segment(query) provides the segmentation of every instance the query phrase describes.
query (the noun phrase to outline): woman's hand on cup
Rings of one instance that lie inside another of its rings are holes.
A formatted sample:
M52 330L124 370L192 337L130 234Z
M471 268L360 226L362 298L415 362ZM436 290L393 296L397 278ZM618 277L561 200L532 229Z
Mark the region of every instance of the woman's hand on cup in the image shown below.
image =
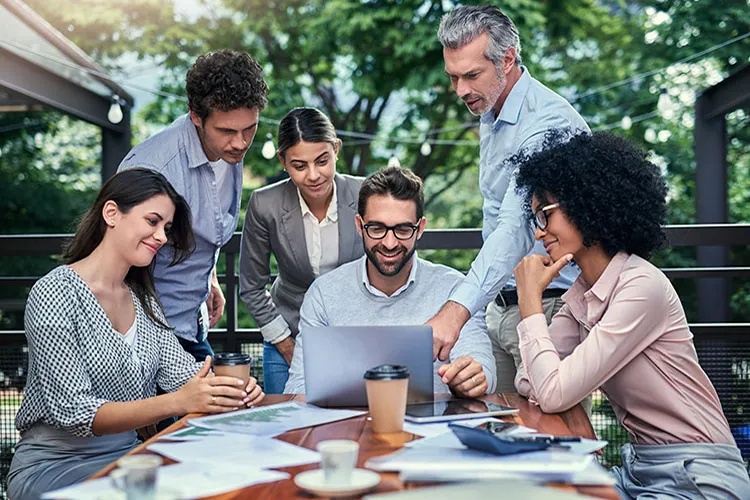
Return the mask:
M180 402L182 413L221 413L235 410L245 405L245 399L251 395L242 388L244 381L233 377L221 376L214 376L210 370L211 366L211 357L207 356L205 361L199 372L182 387L175 394Z
M246 395L243 400L243 404L248 407L253 407L258 405L262 401L265 396L265 394L257 383L257 380L253 377L249 377L248 383L245 389Z

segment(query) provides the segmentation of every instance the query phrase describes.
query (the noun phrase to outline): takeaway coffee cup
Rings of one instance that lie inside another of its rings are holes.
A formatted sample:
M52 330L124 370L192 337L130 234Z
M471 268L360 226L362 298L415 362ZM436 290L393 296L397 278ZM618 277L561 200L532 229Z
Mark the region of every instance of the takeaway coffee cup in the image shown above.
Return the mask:
M407 399L409 372L405 366L397 365L380 365L366 371L364 375L369 409L374 432L383 434L402 432Z
M250 369L252 360L251 356L240 353L216 353L213 359L213 365L214 373L218 376L228 376L243 380L246 385L250 375Z

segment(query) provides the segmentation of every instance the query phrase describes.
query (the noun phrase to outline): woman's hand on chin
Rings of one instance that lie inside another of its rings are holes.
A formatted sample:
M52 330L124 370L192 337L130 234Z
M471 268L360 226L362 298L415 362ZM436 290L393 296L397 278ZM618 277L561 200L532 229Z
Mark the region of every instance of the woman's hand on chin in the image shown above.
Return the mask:
M536 313L543 313L542 296L543 292L552 281L559 273L573 258L572 254L566 254L555 262L548 256L537 254L533 254L524 258L516 267L514 271L516 282L519 308L522 320Z
M521 262L515 267L514 274L520 299L521 292L530 296L541 296L542 292L546 289L555 277L559 276L560 271L573 259L572 254L567 254L563 256L558 260L554 261L548 256L537 254L533 254L523 258Z

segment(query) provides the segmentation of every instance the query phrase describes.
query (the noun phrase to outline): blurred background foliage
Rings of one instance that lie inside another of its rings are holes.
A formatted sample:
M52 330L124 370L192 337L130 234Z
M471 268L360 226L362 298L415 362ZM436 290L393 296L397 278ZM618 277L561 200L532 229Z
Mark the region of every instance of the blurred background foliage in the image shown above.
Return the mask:
M477 122L453 93L444 71L441 47L435 36L440 17L458 3L449 1L377 0L73 0L61 5L44 0L27 0L27 4L106 68L125 86L143 69L159 68L156 89L184 97L184 75L198 54L221 48L246 50L262 64L271 90L264 117L278 120L292 107L306 105L322 108L339 130L375 136L375 140L342 134L344 145L339 163L340 171L363 176L385 165L392 154L426 180L429 228L478 227L481 222L481 198L478 189L478 129L464 124ZM508 0L499 4L520 28L523 61L533 76L571 101L594 129L608 129L639 142L662 168L670 184L670 224L695 222L693 130L694 93L714 84L749 61L750 37L658 74L603 90L603 86L663 67L750 31L746 0L715 2L649 0ZM0 233L69 233L100 184L100 134L97 128L48 111L23 113L0 113ZM728 115L730 222L750 222L750 169L748 109ZM181 98L156 97L139 106L134 117L134 142L139 142L187 110ZM243 212L251 190L281 176L279 163L259 155L266 134L276 135L273 124L263 123L247 156ZM40 274L56 264L53 258L28 261L0 259L4 275ZM750 284L737 280L732 300L733 321L750 320ZM690 247L662 251L653 261L664 268L694 265L695 251ZM466 271L476 252L424 251L424 256ZM696 315L694 280L676 283L690 319ZM668 119L655 110L660 89L668 90L676 111ZM734 265L750 265L749 250L735 247L732 253ZM20 328L20 314L0 314L0 327ZM418 151L425 138L436 140L428 157ZM252 320L241 305L240 326L252 326ZM632 117L632 125L623 129L624 116Z

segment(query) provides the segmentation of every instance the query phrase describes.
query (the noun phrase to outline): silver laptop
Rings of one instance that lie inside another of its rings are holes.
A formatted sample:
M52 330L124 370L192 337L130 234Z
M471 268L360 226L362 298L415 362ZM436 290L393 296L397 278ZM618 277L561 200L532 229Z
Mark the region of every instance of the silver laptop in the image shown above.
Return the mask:
M382 364L406 365L410 373L408 403L433 400L433 349L432 328L428 326L344 326L338 327L316 327L305 330L303 346L306 402L325 407L368 406L363 376L366 370Z

